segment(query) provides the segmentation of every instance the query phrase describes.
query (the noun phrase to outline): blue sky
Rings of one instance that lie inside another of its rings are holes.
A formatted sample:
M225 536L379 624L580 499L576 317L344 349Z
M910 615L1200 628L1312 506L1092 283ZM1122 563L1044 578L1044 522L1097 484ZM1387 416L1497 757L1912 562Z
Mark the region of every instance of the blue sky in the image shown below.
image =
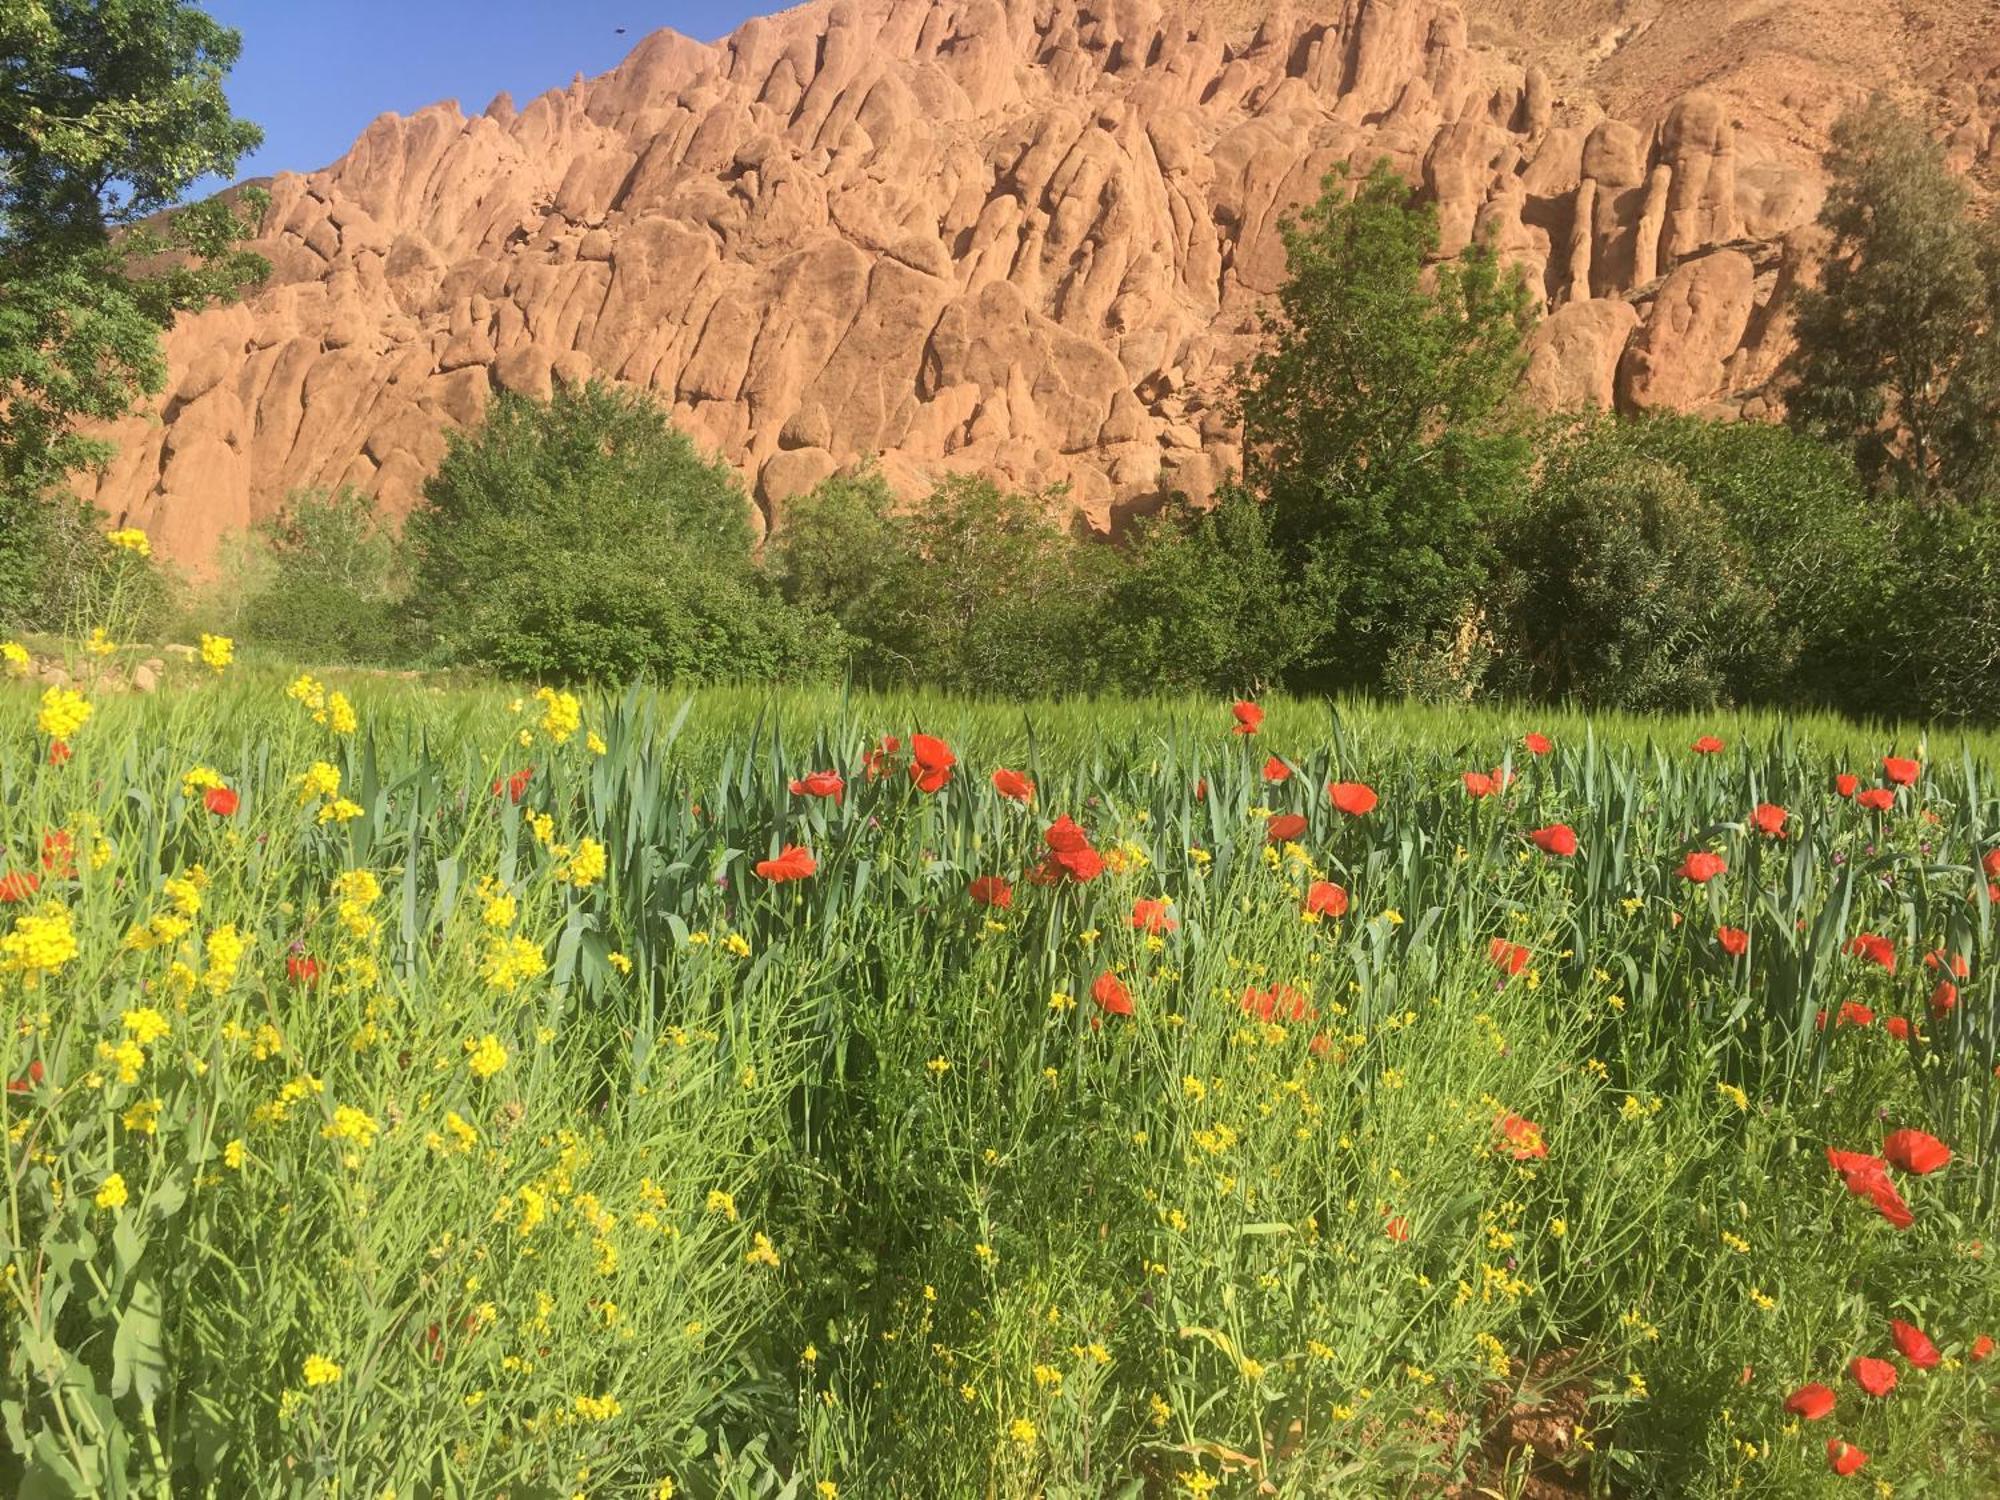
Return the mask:
M706 41L725 35L751 15L782 9L792 0L338 0L328 5L299 0L201 0L203 10L243 34L243 55L227 86L234 112L263 126L267 144L238 168L241 177L317 169L338 158L370 120L385 111L408 113L439 100L456 98L467 113L476 113L504 88L521 104L535 94L567 84L576 72L593 75L613 68L646 33L665 26ZM195 196L223 184L202 183Z

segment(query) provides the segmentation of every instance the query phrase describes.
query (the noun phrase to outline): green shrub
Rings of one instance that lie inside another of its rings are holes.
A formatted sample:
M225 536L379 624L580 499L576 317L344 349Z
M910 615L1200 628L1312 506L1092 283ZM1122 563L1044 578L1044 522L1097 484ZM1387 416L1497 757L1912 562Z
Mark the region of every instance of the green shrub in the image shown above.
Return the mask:
M45 498L0 497L0 624L80 638L99 626L117 641L152 637L169 617L170 588L160 568L148 557L112 545L105 536L102 515L89 505L61 493Z
M704 460L649 397L595 383L561 388L549 402L502 394L477 430L455 435L405 532L415 559L413 615L443 660L556 680L610 680L634 677L811 677L832 671L841 650L838 628L798 619L752 565L749 502L726 466Z
M1778 638L1753 657L1739 660L1730 684L1730 697L1743 701L1841 707L1866 713L1884 664L1874 652L1879 602L1893 565L1892 510L1871 498L1847 453L1774 425L1665 416L1595 426L1585 439L1600 452L1666 463L1725 517L1739 560L1772 600L1771 628Z
M238 628L246 639L298 660L314 662L385 663L402 660L408 651L401 614L404 584L396 538L378 514L373 499L350 487L332 493L308 490L293 495L278 513L259 525L257 539L268 559L261 582L243 598Z
M1912 502L1887 506L1881 533L1892 550L1893 564L1854 651L1873 669L1844 707L1857 714L1941 719L1956 722L1992 722L2000 699L2000 514L1948 505L1928 509Z
M1136 525L1125 555L1125 567L1111 589L1100 632L1110 681L1128 691L1208 691L1229 694L1252 693L1280 680L1298 657L1309 629L1286 590L1284 564L1271 545L1264 508L1250 493L1232 486L1206 512L1179 501Z
M1504 536L1509 569L1502 585L1509 643L1501 678L1507 686L1543 699L1568 698L1593 706L1662 711L1707 706L1737 697L1741 684L1783 673L1784 638L1774 626L1774 603L1731 531L1728 514L1670 463L1632 451L1615 429L1603 425L1580 434L1551 457L1530 502Z
M1099 627L1123 563L1113 549L1073 534L1055 518L1060 494L1027 495L1006 491L984 477L949 475L909 511L896 511L880 478L830 479L798 503L772 543L766 565L794 606L836 619L852 640L850 663L857 675L869 681L918 683L954 690L1029 697L1059 695L1100 686L1104 670Z

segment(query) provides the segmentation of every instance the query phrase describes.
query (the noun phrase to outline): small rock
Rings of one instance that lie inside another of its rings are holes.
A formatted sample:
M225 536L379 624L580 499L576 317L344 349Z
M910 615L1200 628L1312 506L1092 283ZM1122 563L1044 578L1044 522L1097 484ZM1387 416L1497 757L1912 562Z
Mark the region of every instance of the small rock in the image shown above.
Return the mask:
M131 679L131 687L141 693L149 694L155 691L158 685L158 675L153 663L142 663L133 668Z

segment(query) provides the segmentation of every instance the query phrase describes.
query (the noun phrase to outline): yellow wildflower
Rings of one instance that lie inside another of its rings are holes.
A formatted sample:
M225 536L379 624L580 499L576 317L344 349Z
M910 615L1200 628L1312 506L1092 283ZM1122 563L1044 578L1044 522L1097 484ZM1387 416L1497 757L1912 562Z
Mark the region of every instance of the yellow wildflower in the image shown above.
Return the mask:
M200 635L199 655L202 662L219 674L233 663L234 642L232 638L204 633Z
M509 1058L506 1048L493 1033L488 1033L478 1039L467 1038L462 1044L468 1059L468 1068L476 1078L483 1080L492 1078L507 1066Z
M92 715L93 707L79 691L59 686L50 686L42 695L37 723L41 733L53 740L66 741L79 731Z

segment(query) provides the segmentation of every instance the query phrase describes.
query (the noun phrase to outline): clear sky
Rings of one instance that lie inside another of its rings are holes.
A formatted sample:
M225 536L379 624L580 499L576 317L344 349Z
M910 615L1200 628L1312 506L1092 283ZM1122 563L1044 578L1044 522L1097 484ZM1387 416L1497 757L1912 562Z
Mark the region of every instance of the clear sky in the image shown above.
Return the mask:
M521 104L537 93L613 68L648 32L667 26L706 42L726 34L751 16L784 8L794 0L325 0L201 0L202 9L243 34L243 54L227 85L234 112L262 126L266 145L238 168L241 177L317 169L338 158L371 119L388 110L407 114L438 100L457 99L467 114L479 112L503 88ZM224 185L207 181L194 197Z

